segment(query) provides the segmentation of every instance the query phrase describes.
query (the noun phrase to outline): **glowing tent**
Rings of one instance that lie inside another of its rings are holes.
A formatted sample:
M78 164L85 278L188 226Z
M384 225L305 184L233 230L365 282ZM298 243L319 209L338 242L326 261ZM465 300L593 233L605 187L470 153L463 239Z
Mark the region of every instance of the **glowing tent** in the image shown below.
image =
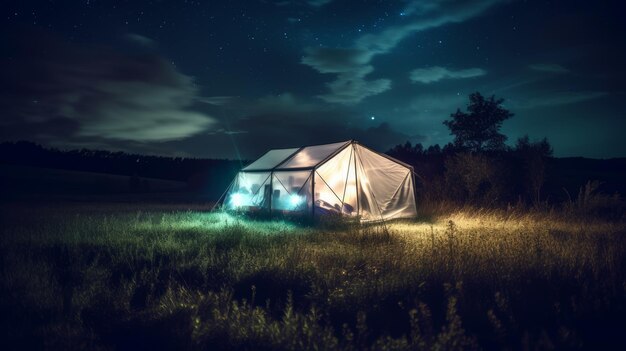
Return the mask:
M248 211L265 211L271 213L282 213L310 215L315 217L330 214L340 214L357 218L362 222L367 222L401 218L411 218L416 216L413 172L412 167L381 153L376 152L354 141L346 141L337 143L296 148L271 150L240 171L226 192L220 203L224 208Z

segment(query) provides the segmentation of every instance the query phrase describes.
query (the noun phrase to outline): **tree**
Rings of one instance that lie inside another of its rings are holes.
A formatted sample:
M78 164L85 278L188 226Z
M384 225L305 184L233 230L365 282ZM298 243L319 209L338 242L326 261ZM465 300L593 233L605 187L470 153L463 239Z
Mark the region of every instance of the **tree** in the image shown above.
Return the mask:
M496 99L494 95L488 98L483 97L478 91L469 95L470 102L467 107L467 112L462 112L459 108L455 113L451 114L450 119L443 122L449 129L451 135L454 135L454 146L460 149L464 149L474 152L503 150L505 147L506 136L499 132L503 122L515 115L501 106L504 101L503 99Z
M532 198L534 203L538 205L541 200L541 189L545 181L546 163L546 159L553 156L553 150L547 138L535 142L531 142L527 134L525 136L518 139L514 151L517 156L521 161L524 168L524 181L527 194Z
M540 156L545 158L552 157L553 153L553 149L546 137L539 141L531 142L528 135L524 135L524 136L518 139L514 150L518 153L528 154L529 153L536 154Z
M413 146L408 140L405 144L399 144L394 147L385 153L404 162L409 164L416 165L420 159L424 156L424 148L422 144L418 143Z

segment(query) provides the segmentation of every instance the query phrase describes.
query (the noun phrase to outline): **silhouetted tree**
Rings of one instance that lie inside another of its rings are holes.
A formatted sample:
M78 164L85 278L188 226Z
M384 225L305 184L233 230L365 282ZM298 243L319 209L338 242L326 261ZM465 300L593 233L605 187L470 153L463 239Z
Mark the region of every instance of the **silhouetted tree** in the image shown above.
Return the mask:
M538 204L541 199L541 189L545 180L546 159L552 156L553 150L551 146L546 138L536 142L531 142L528 136L526 135L517 140L514 150L515 155L519 158L524 170L524 182L527 194L532 198L534 203Z
M439 154L441 153L441 149L439 145L440 144L436 144L428 147L428 149L424 152L429 155Z
M424 149L422 144L418 143L413 146L408 140L405 144L399 144L395 146L386 152L389 155L404 161L405 162L410 163L415 161L424 154Z
M549 142L548 142L547 138L543 138L541 141L531 142L528 135L525 135L517 140L515 148L516 152L526 153L531 152L535 153L543 157L551 157L553 153L553 149Z
M445 170L444 177L448 196L455 201L468 201L475 204L488 205L492 205L502 200L506 195L506 182L504 182L499 171L501 167L498 161L487 155L467 152L461 152L448 157L445 161Z
M468 150L473 152L490 151L497 151L505 149L506 136L499 132L503 122L513 116L514 114L502 107L503 99L496 99L493 95L488 98L483 97L478 91L469 95L470 102L467 107L467 112L462 112L459 108L455 113L451 114L450 119L443 122L449 129L452 136L454 134L454 146L460 149Z

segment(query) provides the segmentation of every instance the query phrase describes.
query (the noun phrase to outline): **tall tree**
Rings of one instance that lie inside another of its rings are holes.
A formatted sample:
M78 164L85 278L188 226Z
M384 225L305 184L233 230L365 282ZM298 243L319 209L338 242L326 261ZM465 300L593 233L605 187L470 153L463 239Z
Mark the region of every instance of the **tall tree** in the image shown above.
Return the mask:
M451 133L455 138L453 143L458 148L464 149L475 152L501 150L505 148L505 142L507 137L499 132L503 122L515 115L501 106L505 99L498 99L493 95L488 98L483 97L478 91L469 95L470 102L467 107L467 112L462 112L459 108L455 113L451 114L450 119L443 122L449 129Z

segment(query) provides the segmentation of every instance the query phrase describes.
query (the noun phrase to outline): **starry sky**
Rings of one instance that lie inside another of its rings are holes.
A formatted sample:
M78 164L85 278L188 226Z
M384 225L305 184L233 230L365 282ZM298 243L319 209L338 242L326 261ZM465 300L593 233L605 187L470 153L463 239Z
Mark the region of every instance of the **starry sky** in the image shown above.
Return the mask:
M60 148L95 148L152 154L220 158L254 158L269 149L354 139L382 151L398 143L446 144L452 139L442 121L467 104L469 94L475 91L504 98L504 106L516 114L502 126L510 144L527 133L531 139L549 138L557 156L580 156L602 158L626 156L626 19L626 6L619 1L412 0L396 1L301 0L167 1L60 0L54 1L2 1L0 16L0 140L29 140Z

